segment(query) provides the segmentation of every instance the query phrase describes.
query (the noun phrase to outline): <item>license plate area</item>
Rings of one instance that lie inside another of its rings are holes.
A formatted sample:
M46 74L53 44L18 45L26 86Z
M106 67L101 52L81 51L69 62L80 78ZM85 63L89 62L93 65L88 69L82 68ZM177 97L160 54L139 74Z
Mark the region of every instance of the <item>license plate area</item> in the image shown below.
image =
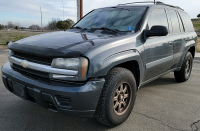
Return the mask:
M13 89L13 93L22 98L25 99L27 98L26 89L27 88L23 85L17 82L13 81L12 80Z

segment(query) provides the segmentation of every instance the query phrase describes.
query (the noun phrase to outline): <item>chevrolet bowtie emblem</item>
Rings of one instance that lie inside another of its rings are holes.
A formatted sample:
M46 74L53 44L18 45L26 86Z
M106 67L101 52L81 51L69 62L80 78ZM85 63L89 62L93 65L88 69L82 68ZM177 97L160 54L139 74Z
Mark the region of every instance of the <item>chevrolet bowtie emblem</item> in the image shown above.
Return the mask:
M27 61L22 61L21 64L22 67L27 68L28 68L29 65Z

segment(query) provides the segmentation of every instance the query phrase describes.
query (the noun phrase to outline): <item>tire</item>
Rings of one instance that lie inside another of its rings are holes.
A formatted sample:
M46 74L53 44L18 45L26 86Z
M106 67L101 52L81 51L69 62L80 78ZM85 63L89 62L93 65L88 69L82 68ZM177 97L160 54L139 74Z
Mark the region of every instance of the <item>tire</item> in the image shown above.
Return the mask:
M108 126L113 127L118 125L124 122L129 116L132 111L135 102L136 96L136 92L137 88L135 78L131 71L128 70L124 68L116 67L117 68L112 69L105 78L105 82L101 95L94 117L101 123Z
M188 51L185 57L180 71L175 71L174 74L175 78L177 81L178 82L183 82L187 81L190 77L192 71L193 61L193 57L191 53L189 52Z

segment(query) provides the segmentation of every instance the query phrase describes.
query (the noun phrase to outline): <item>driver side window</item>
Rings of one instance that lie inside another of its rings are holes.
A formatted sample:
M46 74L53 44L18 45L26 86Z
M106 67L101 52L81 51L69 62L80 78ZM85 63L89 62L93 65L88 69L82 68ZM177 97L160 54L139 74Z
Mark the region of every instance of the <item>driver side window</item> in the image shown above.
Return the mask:
M150 16L147 26L147 30L150 30L152 26L158 25L156 26L160 25L158 26L164 26L168 29L169 29L168 24L168 22L165 10L163 9L156 9L154 10L153 10Z

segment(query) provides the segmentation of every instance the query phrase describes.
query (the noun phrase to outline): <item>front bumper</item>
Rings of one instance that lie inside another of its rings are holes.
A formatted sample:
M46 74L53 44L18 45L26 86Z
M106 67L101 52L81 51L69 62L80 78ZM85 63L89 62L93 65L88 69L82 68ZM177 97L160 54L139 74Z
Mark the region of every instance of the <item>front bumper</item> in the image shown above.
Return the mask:
M28 75L24 74L18 72L13 69L12 68L9 63L6 63L2 68L2 76L3 82L6 88L11 92L24 99L35 103L43 107L52 111L59 112L70 116L85 117L93 117L93 116L95 112L105 80L104 79L92 80L89 81L83 84L77 83L71 83L50 81L45 81L40 79L36 77L29 77Z

